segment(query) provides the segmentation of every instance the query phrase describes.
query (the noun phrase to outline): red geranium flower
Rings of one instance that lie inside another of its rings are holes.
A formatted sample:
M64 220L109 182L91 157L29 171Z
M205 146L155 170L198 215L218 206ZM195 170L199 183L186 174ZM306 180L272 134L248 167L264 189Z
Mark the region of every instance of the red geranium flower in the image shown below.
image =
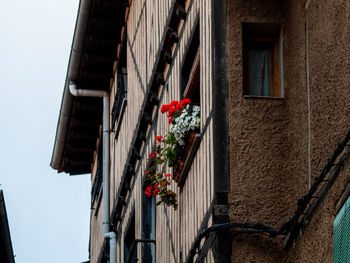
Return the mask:
M159 184L160 183L157 183L153 185L153 188L157 188Z
M161 140L162 142L163 137L161 136L156 136L155 140L160 142Z
M155 150L154 153L153 151L150 155L150 158L153 159L157 158L157 154Z
M169 105L169 106L173 107L179 104L180 103L176 100L172 101Z
M171 174L166 174L166 177L171 177Z
M168 121L169 124L171 124L174 119L172 116Z
M145 192L145 194L149 197L153 196L152 195L152 186L147 186Z
M166 113L164 112L170 111L168 110L172 107L169 105L162 105L161 109L161 113Z
M153 195L156 196L160 191L161 190L157 188L157 190L156 188L153 192Z
M175 109L177 111L181 111L185 106L186 105L178 104Z
M172 116L174 113L175 112L177 111L176 108L171 108L169 111L169 112L167 116L168 117Z
M181 105L186 106L187 104L191 104L191 102L189 98L186 98L181 101Z

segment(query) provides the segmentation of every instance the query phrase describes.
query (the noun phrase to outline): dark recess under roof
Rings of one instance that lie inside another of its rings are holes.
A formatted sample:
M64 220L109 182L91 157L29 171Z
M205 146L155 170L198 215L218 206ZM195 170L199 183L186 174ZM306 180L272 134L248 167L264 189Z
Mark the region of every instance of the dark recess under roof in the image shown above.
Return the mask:
M85 25L82 25L77 22L73 42L73 47L77 38L82 38L82 53L79 58L77 74L74 80L67 71L67 76L65 87L67 89L70 81L74 81L80 89L109 90L110 86L110 80L113 76L113 65L117 58L117 49L118 45L121 41L121 32L122 28L125 24L125 11L129 4L128 0L111 0L107 1L99 0L91 0L91 5ZM56 154L60 155L58 164L53 160L50 165L61 173L62 171L72 175L90 173L97 139L99 135L99 127L102 122L102 100L98 98L75 97L69 98L71 110L68 117L68 122L62 136L62 131L57 130L53 159ZM62 152L56 150L58 141L64 141ZM71 51L71 56L68 67L68 72L73 63L78 63L71 58L74 51ZM78 26L85 28L84 36L78 35L82 29ZM62 100L64 100L71 96L64 93ZM81 11L82 5L84 0L80 1L79 14ZM60 118L63 118L62 113L62 105L61 108ZM59 133L62 138L57 138Z

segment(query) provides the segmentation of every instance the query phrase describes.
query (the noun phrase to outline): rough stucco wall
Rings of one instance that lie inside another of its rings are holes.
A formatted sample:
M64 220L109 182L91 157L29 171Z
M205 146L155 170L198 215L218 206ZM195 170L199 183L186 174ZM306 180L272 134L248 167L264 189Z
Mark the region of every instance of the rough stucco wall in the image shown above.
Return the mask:
M307 146L308 138L308 128L305 51L305 20L304 1L252 1L229 0L227 4L227 46L229 97L229 108L228 119L229 123L231 180L230 211L231 221L248 222L259 222L279 228L283 222L287 221L296 208L297 199L307 192L309 183ZM312 177L317 177L339 141L343 138L350 127L350 111L349 64L349 19L350 1L314 0L310 4L307 16L309 27L309 49L311 112L311 149ZM344 170L329 195L294 248L287 252L283 251L283 239L279 238L274 240L260 236L251 237L239 236L233 244L233 262L331 262L334 207L346 185L348 168ZM283 48L284 90L285 96L284 100L243 98L242 33L241 22L273 22L283 24Z
M338 143L343 138L350 127L350 104L349 100L350 94L349 60L350 26L349 20L350 12L350 1L312 1L307 12L309 35L310 92L311 97L311 133L312 171L313 178L318 175ZM349 168L349 160L331 190L327 198L318 211L295 247L289 254L290 262L331 262L332 257L333 237L334 208L349 180L350 173Z
M307 139L306 117L303 121L297 112L290 113L290 108L306 112L307 108L301 105L306 104L306 98L301 94L303 86L304 67L302 63L298 69L294 69L289 76L294 76L294 80L300 80L300 84L295 85L299 90L294 91L299 97L294 103L298 101L299 105L288 105L287 100L243 98L242 33L241 22L257 22L284 23L286 18L284 1L264 1L264 3L256 1L228 1L227 12L228 28L227 32L228 58L229 102L230 146L231 185L230 206L230 213L231 221L246 222L258 222L277 227L288 218L295 203L295 196L301 195L301 189L296 193L291 190L293 183L297 181L301 188L306 189L306 167L307 162L305 160L305 169L299 170L287 160L294 160L293 155L306 155L307 150L306 146L302 149L294 142L299 139L305 138L301 145L306 145ZM283 253L281 240L270 240L260 236L254 237L239 236L233 244L233 262L280 262ZM286 58L284 70L298 65L298 61L290 61ZM285 97L289 96L288 79L285 75ZM291 134L289 126L296 125L300 129ZM300 48L300 55L292 58L304 57L304 50ZM300 25L301 31L304 26Z

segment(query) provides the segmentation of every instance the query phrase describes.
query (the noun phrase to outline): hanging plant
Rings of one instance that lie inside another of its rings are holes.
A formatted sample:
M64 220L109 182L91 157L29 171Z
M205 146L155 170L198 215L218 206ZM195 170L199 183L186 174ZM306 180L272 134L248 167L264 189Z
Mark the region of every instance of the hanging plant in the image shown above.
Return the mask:
M191 105L191 100L187 98L179 102L175 100L167 105L162 105L161 112L163 114L167 113L168 122L170 126L170 130L166 136L157 136L155 139L155 150L150 155L149 169L146 172L146 180L149 182L144 193L149 197L158 195L160 200L157 202L157 206L163 203L168 206L173 206L176 211L178 205L176 193L169 189L172 182L172 175L166 172L167 167L174 168L177 164L181 150L181 147L185 145L186 138L190 132L199 128L200 124L200 107Z

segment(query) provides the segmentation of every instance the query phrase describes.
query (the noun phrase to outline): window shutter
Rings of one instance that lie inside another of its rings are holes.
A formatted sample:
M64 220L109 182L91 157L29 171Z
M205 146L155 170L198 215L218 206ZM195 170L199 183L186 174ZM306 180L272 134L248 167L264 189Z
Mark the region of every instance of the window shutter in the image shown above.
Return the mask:
M333 258L332 262L337 263L350 262L350 205L350 197L348 199L340 211L335 219L334 224L334 231L333 252Z

